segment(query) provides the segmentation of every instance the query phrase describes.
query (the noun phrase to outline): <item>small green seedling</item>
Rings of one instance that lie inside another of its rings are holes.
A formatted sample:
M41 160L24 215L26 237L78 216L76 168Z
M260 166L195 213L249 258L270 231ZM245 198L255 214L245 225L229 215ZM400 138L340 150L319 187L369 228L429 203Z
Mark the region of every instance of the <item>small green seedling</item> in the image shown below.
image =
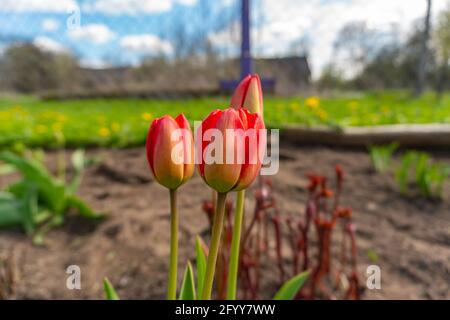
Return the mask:
M383 173L389 168L393 154L398 148L398 143L392 143L387 145L373 145L369 146L369 151L372 163L376 171L376 172Z

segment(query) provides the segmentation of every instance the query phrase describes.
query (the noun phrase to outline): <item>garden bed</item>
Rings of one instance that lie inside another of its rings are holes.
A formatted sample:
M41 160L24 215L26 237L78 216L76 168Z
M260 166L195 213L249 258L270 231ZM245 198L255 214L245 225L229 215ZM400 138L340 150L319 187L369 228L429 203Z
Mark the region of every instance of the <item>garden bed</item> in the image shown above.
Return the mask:
M108 214L108 219L102 222L87 221L80 218L70 218L65 225L49 234L44 247L32 246L29 238L17 230L2 230L0 234L0 259L14 271L13 291L8 298L52 299L57 298L103 298L102 278L108 276L122 298L152 299L164 298L168 263L169 231L168 197L165 189L153 182L146 162L143 148L121 150L93 149L88 153L102 156L103 162L87 170L79 194L97 209ZM416 195L401 196L391 177L374 173L367 152L363 151L314 147L299 148L286 145L281 148L280 172L273 177L276 195L281 212L294 215L303 214L307 181L305 175L312 171L331 176L336 164L340 163L347 172L342 204L353 208L359 248L358 266L362 284L365 284L367 265L375 263L381 267L382 275L381 290L364 290L363 299L407 299L450 298L449 272L450 268L450 189L446 185L443 201L424 200ZM180 193L180 263L193 258L195 234L205 234L209 222L201 209L202 200L208 199L210 192L197 175ZM81 266L81 290L67 290L65 268L73 264ZM278 275L274 266L262 285L268 297L276 290ZM434 158L450 162L450 153L433 153ZM57 160L52 152L47 159L52 167ZM0 180L0 186L6 182Z

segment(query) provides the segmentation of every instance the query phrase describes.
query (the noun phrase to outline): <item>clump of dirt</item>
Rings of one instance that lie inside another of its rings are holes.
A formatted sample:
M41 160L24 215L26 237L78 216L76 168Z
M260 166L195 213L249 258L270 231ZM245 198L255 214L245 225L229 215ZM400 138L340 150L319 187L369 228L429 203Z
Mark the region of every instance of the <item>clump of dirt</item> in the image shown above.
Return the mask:
M8 271L2 270L3 274L13 274L12 286L5 291L10 299L103 299L102 280L107 276L124 299L149 299L164 298L168 264L169 244L168 192L152 180L142 148L122 150L93 149L87 152L104 160L86 171L79 195L99 211L106 213L108 218L100 222L94 222L70 215L64 226L49 233L44 246L36 248L20 230L0 230L0 268L9 265ZM374 263L381 267L382 279L380 290L365 290L363 299L450 299L449 275L450 271L450 190L446 185L443 201L432 201L413 196L401 196L391 176L374 174L367 152L363 151L309 147L282 146L280 171L273 179L278 205L283 213L292 215L303 214L306 197L307 173L312 171L332 177L335 164L341 164L347 173L342 204L353 209L359 249L358 268L364 285L367 266ZM194 243L196 234L205 234L209 223L201 208L202 200L210 198L210 190L197 176L180 189L180 272L186 261L194 259ZM66 285L67 275L66 270L69 265L78 265L81 269L81 290L69 290ZM270 296L275 285L264 285L265 295ZM448 162L450 155L444 153L436 156ZM52 151L48 156L49 163L53 163L56 156ZM268 284L278 275L268 275ZM248 202L252 201L251 192L248 192ZM0 180L0 187L6 182Z

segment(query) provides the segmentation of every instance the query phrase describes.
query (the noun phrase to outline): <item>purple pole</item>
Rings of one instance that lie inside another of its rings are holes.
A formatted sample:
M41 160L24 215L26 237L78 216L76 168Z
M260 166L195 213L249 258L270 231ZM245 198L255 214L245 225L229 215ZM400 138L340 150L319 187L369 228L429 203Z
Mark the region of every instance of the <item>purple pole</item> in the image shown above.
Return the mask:
M252 61L251 57L250 34L250 8L249 4L250 0L242 0L242 20L241 25L242 29L241 42L242 40L241 47L241 79L252 73Z

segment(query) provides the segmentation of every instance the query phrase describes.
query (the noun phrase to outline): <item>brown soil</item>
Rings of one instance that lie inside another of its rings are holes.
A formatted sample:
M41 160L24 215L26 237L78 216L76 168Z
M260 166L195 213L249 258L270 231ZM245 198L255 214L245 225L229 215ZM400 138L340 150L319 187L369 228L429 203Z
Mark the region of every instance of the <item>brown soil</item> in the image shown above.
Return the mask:
M46 238L45 246L37 247L19 230L2 230L0 234L0 259L14 271L13 292L9 292L8 298L29 299L103 299L102 280L107 275L122 297L128 299L147 299L164 298L168 261L169 231L168 195L166 190L153 181L147 167L143 148L124 150L90 150L90 154L102 156L103 161L86 172L79 194L97 210L107 213L108 218L101 222L92 222L71 215L64 226L50 232ZM330 176L336 164L341 164L347 173L342 204L353 208L359 248L359 269L363 285L366 278L365 270L370 263L367 251L375 250L382 273L382 290L365 290L363 299L450 299L450 189L446 185L444 201L429 201L416 196L403 197L398 192L392 177L373 173L367 152L321 148L284 146L281 151L280 173L273 178L279 205L284 213L295 214L302 212L306 195L306 173L313 171ZM202 200L209 198L210 192L198 176L180 190L180 268L189 259L193 260L195 235L204 233L209 223L201 208ZM66 285L66 268L70 265L81 266L81 290L67 290ZM449 154L436 155L448 162ZM55 153L48 156L50 164L55 161Z

